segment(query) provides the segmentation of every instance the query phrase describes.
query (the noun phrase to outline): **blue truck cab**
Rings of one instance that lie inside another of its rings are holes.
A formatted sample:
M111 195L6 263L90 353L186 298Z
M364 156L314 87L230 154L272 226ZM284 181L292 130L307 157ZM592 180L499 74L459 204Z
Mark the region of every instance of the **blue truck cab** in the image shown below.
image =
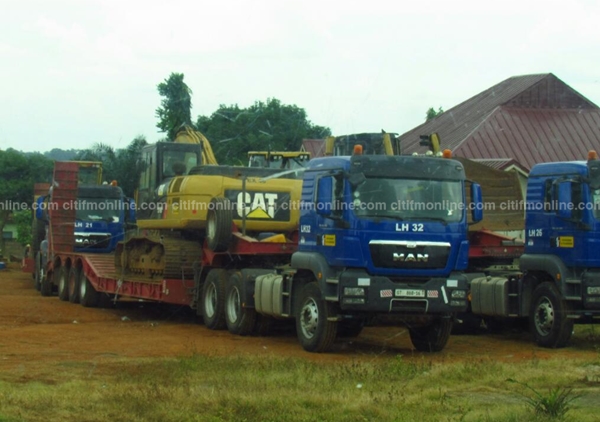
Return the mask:
M109 185L82 185L78 186L77 203L68 205L76 208L76 218L74 231L75 239L74 252L109 253L115 250L118 242L124 240L124 236L127 229L135 224L135 207L132 200L126 197L120 187ZM48 198L51 197L51 192L47 197L43 196L37 199L36 218L40 221L47 221L48 217L47 208L52 205Z
M445 346L452 327L453 314L467 310L468 281L463 272L468 267L468 210L473 209L471 220L479 221L482 215L481 190L474 182L467 196L465 174L462 164L456 160L427 156L355 155L312 159L304 172L299 231L299 250L292 255L291 264L298 280L314 277L313 286L304 286L296 304L296 318L300 341L307 350L319 349L319 338L328 332L317 325L318 300L324 300L321 311L326 313L328 320L338 322L341 330L348 329L376 315L406 322L415 349L426 351L439 351ZM471 202L466 206L468 196Z
M600 247L600 162L592 151L588 161L561 162L538 164L532 168L528 181L525 223L525 250L520 259L520 268L524 275L522 290L525 297L530 295L531 301L522 301L521 314L530 316L530 326L540 346L563 347L569 339L575 322L584 323L600 316L600 256L597 252Z

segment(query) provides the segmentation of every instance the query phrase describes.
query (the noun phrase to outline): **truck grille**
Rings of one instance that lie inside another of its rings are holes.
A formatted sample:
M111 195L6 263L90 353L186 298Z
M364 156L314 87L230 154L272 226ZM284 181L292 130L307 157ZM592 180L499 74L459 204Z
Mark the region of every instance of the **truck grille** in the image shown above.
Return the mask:
M420 242L398 241L380 241L374 240L369 243L370 251L373 262L376 267L385 268L426 269L445 268L447 263L450 252L450 244L446 242Z
M82 235L75 233L75 247L80 248L88 248L92 249L99 248L106 248L110 243L111 238L110 234L90 234Z

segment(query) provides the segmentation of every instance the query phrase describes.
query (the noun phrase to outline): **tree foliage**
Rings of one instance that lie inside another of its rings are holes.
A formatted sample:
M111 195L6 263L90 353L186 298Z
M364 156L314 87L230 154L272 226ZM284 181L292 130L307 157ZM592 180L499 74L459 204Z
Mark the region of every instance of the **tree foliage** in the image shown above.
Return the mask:
M140 176L142 169L140 161L141 153L142 148L147 144L145 137L140 135L133 140L126 148L117 150L107 145L100 143L95 144L91 149L85 150L78 154L76 160L95 161L101 161L103 164L103 180L108 181L116 180L127 196L132 197L138 185Z
M161 132L166 132L168 141L173 141L178 130L184 125L191 125L191 106L192 108L191 98L192 90L183 82L184 74L180 73L172 73L169 77L157 85L158 92L163 99L161 101L161 106L156 109L156 116L159 120L157 126Z
M437 111L432 107L429 108L426 113L426 121L429 121L433 119L444 112L444 111L441 106L440 106Z
M265 102L257 101L248 108L240 108L237 104L228 106L222 105L210 116L199 116L196 123L197 129L205 135L211 142L219 163L242 164L247 161L247 152L251 150L265 150L298 151L304 138L323 138L331 134L330 128L313 124L309 121L305 110L295 105L282 104L278 99L270 98Z
M9 149L5 151L0 151L0 233L3 232L9 219L14 212L24 209L28 209L31 205L33 200L33 189L34 183L49 183L52 177L53 161L38 153L34 154L25 155L13 149ZM4 251L4 240L0 238L0 250Z

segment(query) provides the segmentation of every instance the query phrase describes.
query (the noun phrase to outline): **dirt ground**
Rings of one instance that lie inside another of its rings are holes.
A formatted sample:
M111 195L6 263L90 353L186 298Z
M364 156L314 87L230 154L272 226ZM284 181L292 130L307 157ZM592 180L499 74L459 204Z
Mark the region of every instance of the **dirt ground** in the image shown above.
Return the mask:
M383 359L402 354L404 359L426 359L435 362L447 362L485 359L507 361L556 358L598 358L597 345L590 344L583 339L576 339L570 347L558 350L541 349L532 343L527 333L505 333L496 335L452 336L443 352L435 354L425 354L414 351L405 327L367 327L357 339L338 341L332 353L314 354L303 351L293 333L284 331L268 337L242 337L232 335L226 331L212 331L203 326L191 310L183 307L171 307L133 301L118 304L111 308L85 308L80 305L61 301L56 297L43 297L34 289L31 275L22 273L17 264L10 264L9 268L0 272L0 370L4 376L29 378L67 362L101 362L143 357L172 357L196 354L217 355L240 355L245 354L270 356L277 355L303 358L315 361L347 361Z

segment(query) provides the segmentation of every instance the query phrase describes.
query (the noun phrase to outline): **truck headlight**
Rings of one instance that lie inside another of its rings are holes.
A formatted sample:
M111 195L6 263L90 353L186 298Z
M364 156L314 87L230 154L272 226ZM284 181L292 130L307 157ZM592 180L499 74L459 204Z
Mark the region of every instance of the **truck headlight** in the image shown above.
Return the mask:
M600 287L587 287L587 294L590 295L600 295Z
M462 299L466 298L466 291L462 290L453 290L451 294L451 298L456 299Z
M344 296L364 296L365 294L365 289L360 287L345 287L344 290Z

